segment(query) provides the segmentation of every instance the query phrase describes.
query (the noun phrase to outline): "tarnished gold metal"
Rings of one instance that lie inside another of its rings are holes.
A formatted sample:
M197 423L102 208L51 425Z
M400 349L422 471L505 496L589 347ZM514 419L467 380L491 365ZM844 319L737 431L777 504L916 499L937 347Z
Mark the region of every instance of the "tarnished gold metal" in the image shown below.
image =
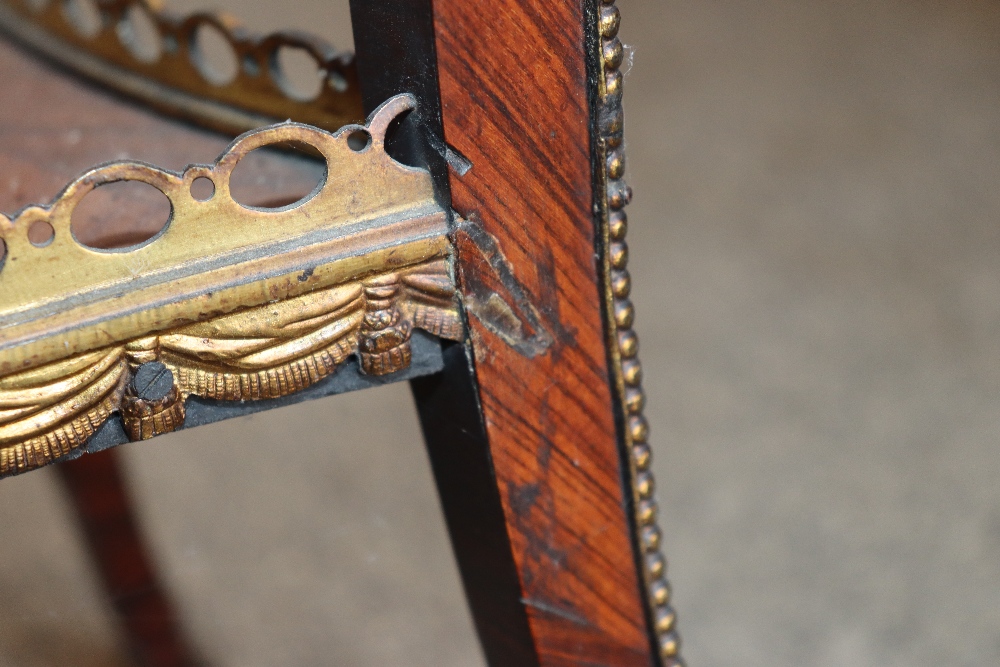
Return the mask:
M676 630L676 615L670 604L670 587L666 577L666 561L661 551L661 531L658 525L648 423L643 414L645 398L641 384L641 367L638 357L638 338L633 328L635 312L630 299L631 279L627 269L628 251L626 242L627 220L625 209L632 196L631 188L624 182L625 165L622 98L624 77L621 67L626 51L618 36L620 13L613 0L599 0L597 4L598 64L598 98L600 123L598 142L599 159L598 184L605 193L600 207L604 253L604 296L613 373L624 419L624 439L630 455L629 468L632 485L634 508L635 542L640 550L649 611L663 667L683 667L680 651L680 640Z
M242 28L234 17L219 13L199 13L182 17L164 12L160 0L0 0L0 28L66 67L134 97L162 111L204 124L232 135L290 118L331 131L347 123L360 121L364 117L354 58L349 52L339 52L322 40L300 32L280 32L265 36L254 35ZM321 84L315 97L306 98L289 86L278 55L284 47L304 51L314 59ZM234 65L231 78L214 68L198 39L199 30L215 30L230 50ZM139 34L140 16L152 34Z
M462 330L451 272L446 213L436 203L429 173L394 162L384 151L384 136L390 121L414 106L413 97L404 94L384 103L365 126L347 126L334 134L291 122L251 132L237 138L213 165L195 165L178 174L130 161L97 167L73 181L49 206L26 208L11 220L0 215L0 239L7 250L0 266L0 476L25 471L55 460L80 447L113 412L121 410L129 436L138 440L174 429L184 421L184 401L191 395L227 401L275 398L302 390L334 372L351 354L359 354L362 372L380 376L409 366L411 329L420 328L443 338L461 339ZM141 181L160 189L170 200L173 215L162 232L143 245L119 250L99 250L79 244L69 226L73 209L94 187L121 180ZM304 143L326 160L326 178L302 201L276 210L241 206L230 197L229 176L240 159L255 148L288 141ZM138 395L129 382L139 366L160 361L174 375L171 392L151 400ZM191 184L198 178L211 179L216 193L206 202L192 197ZM30 227L49 224L54 234L46 246L36 246L29 237Z

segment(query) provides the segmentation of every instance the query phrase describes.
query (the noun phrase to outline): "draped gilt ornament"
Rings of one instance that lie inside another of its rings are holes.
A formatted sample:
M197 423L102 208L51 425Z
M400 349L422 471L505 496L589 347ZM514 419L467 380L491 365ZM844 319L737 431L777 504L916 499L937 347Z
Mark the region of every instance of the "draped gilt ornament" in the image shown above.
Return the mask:
M92 169L71 183L49 206L30 206L11 219L0 216L0 237L6 249L0 268L0 475L20 474L78 450L116 411L122 417L127 435L136 441L174 430L185 422L185 400L191 395L223 401L246 401L281 397L303 390L330 375L353 354L359 356L361 373L385 376L410 365L410 336L415 327L446 339L461 339L462 327L452 277L445 211L436 203L429 173L394 161L384 150L385 131L392 120L415 106L412 96L400 95L383 104L364 126L348 125L333 133L290 122L249 132L236 139L213 165L193 165L178 174L135 162L118 162ZM144 244L118 251L85 247L73 237L69 224L74 207L97 186L118 181L140 181L156 187L169 198L173 212L164 230ZM275 210L243 206L230 197L229 178L238 161L253 149L292 140L308 146L326 161L326 178L302 201ZM145 396L132 380L142 367L169 370L170 386L158 397ZM205 202L190 193L193 181L209 178L216 192ZM36 246L27 233L35 225L51 226L51 241Z

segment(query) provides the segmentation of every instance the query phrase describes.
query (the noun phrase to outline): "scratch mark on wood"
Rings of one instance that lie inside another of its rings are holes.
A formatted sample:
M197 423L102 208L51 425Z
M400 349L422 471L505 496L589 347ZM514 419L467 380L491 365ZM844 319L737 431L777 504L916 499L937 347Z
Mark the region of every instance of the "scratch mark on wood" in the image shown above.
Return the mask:
M475 253L475 257L467 256L464 261L485 264L483 271L463 273L462 295L466 310L480 321L489 330L524 357L533 358L548 351L553 342L553 336L542 323L537 310L529 299L526 291L514 275L512 268L493 237L472 220L462 220L456 232L456 241L459 245L459 252Z
M522 598L521 601L525 605L570 621L578 625L586 627L590 625L589 621L585 618L573 612L545 602L528 598Z

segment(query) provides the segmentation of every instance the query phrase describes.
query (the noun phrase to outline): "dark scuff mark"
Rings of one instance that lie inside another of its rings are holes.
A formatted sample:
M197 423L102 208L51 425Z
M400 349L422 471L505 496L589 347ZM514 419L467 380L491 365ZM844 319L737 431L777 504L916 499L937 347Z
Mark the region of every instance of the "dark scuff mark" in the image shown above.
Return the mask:
M532 442L536 466L529 480L520 483L512 481L507 482L507 499L516 532L524 538L524 562L522 573L525 594L535 600L548 598L545 582L551 574L572 567L569 562L569 553L561 547L557 536L559 525L556 509L557 502L552 493L551 471L552 455L555 448L556 427L550 414L549 396L546 391L539 397L541 410L538 421L532 427Z
M523 585L526 591L534 591L536 579L543 583L546 579L546 573L562 570L567 566L567 554L556 546L554 536L555 521L552 498L542 492L541 483L518 484L510 481L507 486L507 496L516 530L526 541L524 553L525 560L522 572ZM531 517L535 513L540 513L542 517Z
M546 246L543 253L539 258L536 266L539 276L538 290L539 306L547 321L557 323L553 326L555 339L562 345L554 347L554 354L559 355L562 346L573 347L577 345L575 328L564 326L560 308L560 301L556 277L555 260L551 247ZM554 360L558 363L560 356L556 356Z
M512 511L520 517L526 516L534 505L541 491L539 483L534 484L512 485L510 491L510 503Z
M540 316L528 297L526 291L514 275L512 268L493 237L472 220L462 220L455 231L456 243L463 251L476 253L479 257L475 258L467 257L465 261L481 261L490 270L466 272L463 276L463 300L466 311L476 318L490 331L523 356L533 358L546 352L551 346L554 340L550 331L543 326Z
M297 277L298 282L305 282L313 275L315 271L315 267L311 267L298 276Z

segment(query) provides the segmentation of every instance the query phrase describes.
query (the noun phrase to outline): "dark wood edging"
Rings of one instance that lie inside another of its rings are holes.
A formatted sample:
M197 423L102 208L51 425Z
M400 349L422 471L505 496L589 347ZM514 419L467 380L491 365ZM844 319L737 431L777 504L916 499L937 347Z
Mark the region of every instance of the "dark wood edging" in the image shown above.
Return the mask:
M479 401L479 388L466 343L444 347L444 372L411 382L444 515L470 609L486 659L491 666L533 667L539 664L521 595L521 589L497 485L490 447ZM364 108L373 109L391 96L405 91L417 96L419 108L404 120L387 145L387 152L400 161L429 168L434 178L439 202L448 210L450 203L450 186L441 119L432 0L352 0L351 7Z

